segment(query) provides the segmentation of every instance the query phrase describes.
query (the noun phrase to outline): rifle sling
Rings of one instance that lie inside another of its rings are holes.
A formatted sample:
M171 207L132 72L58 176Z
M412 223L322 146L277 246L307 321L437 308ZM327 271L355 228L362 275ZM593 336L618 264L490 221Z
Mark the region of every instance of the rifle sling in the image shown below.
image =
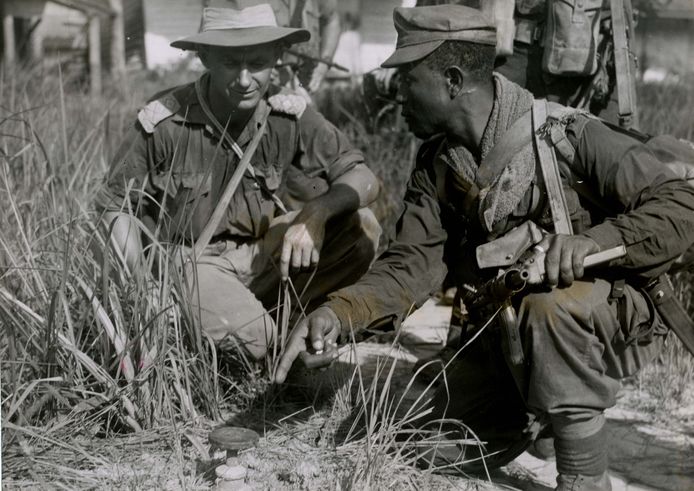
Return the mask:
M250 162L265 131L269 114L271 110L269 105L264 108L261 117L261 124L257 131L241 156L240 160L210 218L195 243L193 250L195 260L198 260L209 243L221 220L224 216L233 196L241 181L245 172L251 168ZM222 134L226 135L226 131Z
M555 233L572 235L573 231L559 172L556 154L549 135L543 129L548 117L547 101L543 100L533 100L533 130L542 176L544 180L551 212Z

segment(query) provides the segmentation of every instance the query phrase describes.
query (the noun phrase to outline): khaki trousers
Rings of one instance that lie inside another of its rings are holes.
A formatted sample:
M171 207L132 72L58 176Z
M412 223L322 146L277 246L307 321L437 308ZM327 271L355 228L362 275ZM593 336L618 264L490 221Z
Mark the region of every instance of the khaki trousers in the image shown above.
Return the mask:
M274 219L265 235L260 239L244 243L222 241L211 244L195 265L188 263L185 272L186 292L199 327L217 342L224 340L239 343L254 359L261 359L277 337L275 315L277 310L281 279L279 268L279 260L285 232L298 212L293 212ZM360 208L356 213L330 220L326 226L326 234L317 270L290 274L292 298L292 306L299 304L293 292L300 294L300 302L307 311L321 303L330 292L356 282L369 268L375 257L381 229L372 211Z

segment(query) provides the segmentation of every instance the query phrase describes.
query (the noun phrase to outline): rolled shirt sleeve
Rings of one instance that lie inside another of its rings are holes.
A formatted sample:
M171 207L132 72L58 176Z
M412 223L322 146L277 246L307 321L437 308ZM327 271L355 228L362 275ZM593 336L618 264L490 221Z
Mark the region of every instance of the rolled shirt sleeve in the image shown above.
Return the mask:
M109 171L95 201L97 208L104 211L137 211L142 212L142 205L148 207L153 203L152 198L156 194L149 175L149 170L156 166L157 159L155 149L162 148L161 144L157 145L154 141L157 136L145 132L139 122L135 122L127 131L111 162Z
M353 147L344 134L309 105L299 120L300 136L298 157L294 161L294 165L309 177L319 177L331 183L352 169L358 164L364 163L364 158L361 151Z

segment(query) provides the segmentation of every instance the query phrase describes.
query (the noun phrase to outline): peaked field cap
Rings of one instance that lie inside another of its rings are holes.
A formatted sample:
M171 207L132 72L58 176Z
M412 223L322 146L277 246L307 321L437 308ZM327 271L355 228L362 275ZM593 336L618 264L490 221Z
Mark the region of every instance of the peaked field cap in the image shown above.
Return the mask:
M231 0L226 3L231 7L210 7L203 9L202 21L199 33L170 43L172 47L188 50L197 50L204 46L227 47L231 48L258 45L280 41L292 44L308 41L311 37L309 30L303 29L278 26L273 9L268 3L255 3L254 5L242 6L252 2L237 0Z
M465 6L445 4L441 5L408 8L398 7L394 9L393 18L395 27L398 35L395 52L386 60L382 63L382 67L393 67L414 62L427 56L448 40L461 41L496 46L496 29L492 21L483 13L479 10Z

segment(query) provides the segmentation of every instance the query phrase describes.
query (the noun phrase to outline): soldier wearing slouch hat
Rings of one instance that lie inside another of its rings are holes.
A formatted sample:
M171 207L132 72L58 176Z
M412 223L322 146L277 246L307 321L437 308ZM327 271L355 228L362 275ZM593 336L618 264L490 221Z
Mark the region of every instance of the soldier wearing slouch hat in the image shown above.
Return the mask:
M200 32L173 42L171 46L196 52L207 70L194 82L159 93L141 110L117 150L97 202L130 270L149 277L143 252L153 237L177 261L184 277L182 296L187 297L197 327L223 346L239 346L254 359L261 359L277 337L276 326L269 311L276 307L279 282L291 281L300 303L309 309L330 291L353 282L365 272L375 256L380 229L372 213L364 208L376 198L379 186L359 150L353 147L343 134L298 95L271 85L271 73L286 47L309 40L311 34L305 29L279 26L270 4L249 0L230 0L219 6L204 8ZM287 200L286 175L290 170L318 180L302 209L293 209Z

